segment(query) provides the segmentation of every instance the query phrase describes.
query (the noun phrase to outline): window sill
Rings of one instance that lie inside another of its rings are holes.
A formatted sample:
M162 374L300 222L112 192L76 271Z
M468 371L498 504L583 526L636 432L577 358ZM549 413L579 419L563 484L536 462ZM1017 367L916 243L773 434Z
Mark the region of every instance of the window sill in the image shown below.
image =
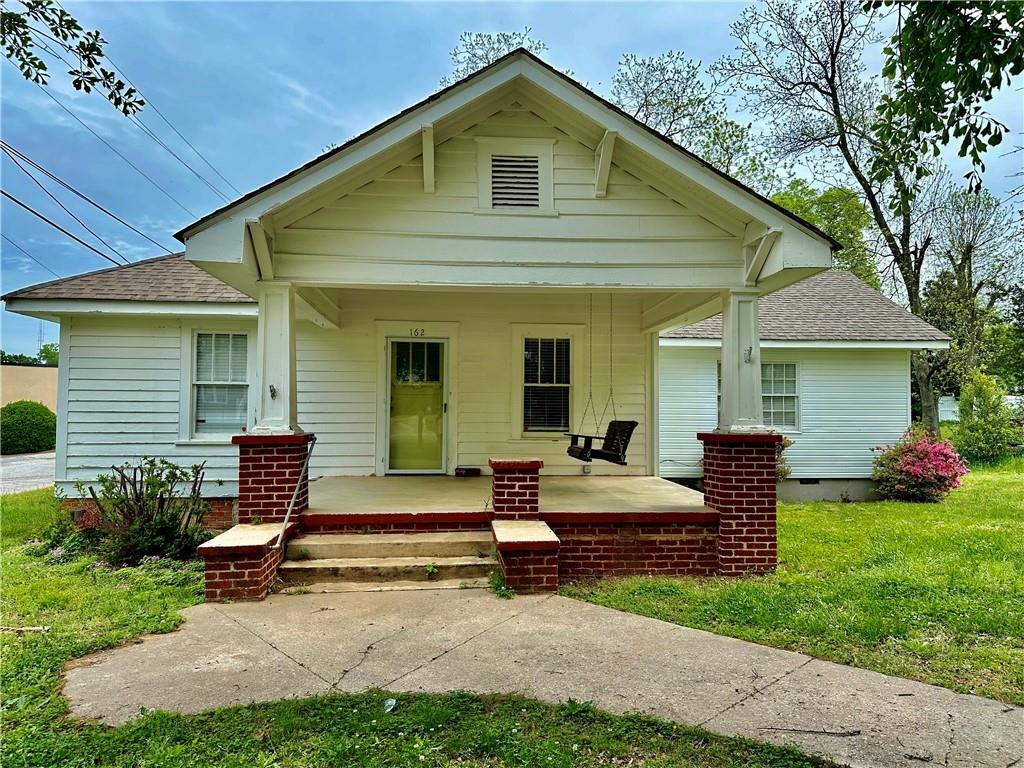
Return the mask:
M512 438L527 442L545 441L550 442L561 442L567 439L563 431L557 433L551 432L549 433L523 433Z
M175 446L228 446L232 445L231 439L234 435L226 435L222 436L212 436L200 438L199 437L191 438L179 439L175 441Z
M513 208L496 209L492 208L474 208L473 213L479 215L512 216L548 217L553 218L560 215L557 210L549 209Z

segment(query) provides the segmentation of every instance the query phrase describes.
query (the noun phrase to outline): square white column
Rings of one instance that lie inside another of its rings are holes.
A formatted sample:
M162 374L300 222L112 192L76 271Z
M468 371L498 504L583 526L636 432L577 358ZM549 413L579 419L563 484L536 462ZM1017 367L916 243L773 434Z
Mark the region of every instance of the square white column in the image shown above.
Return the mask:
M759 295L757 289L737 289L723 292L721 364L721 400L719 416L719 430L733 432L760 432L769 431L763 423L758 307Z
M259 282L258 289L257 356L256 375L256 421L252 430L253 434L288 434L302 432L297 420L295 315L295 289L289 282Z

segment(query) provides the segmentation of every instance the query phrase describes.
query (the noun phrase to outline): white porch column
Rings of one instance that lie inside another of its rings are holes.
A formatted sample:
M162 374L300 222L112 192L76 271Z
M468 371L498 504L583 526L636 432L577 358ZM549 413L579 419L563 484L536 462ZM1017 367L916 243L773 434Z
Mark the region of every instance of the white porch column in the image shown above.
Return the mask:
M768 431L763 423L758 308L758 293L756 289L734 289L723 293L723 320L721 358L721 399L718 430L732 432Z
M256 419L251 433L265 435L292 434L302 432L297 423L295 312L295 289L291 283L266 281L259 284L258 303L256 382L258 395L256 399Z

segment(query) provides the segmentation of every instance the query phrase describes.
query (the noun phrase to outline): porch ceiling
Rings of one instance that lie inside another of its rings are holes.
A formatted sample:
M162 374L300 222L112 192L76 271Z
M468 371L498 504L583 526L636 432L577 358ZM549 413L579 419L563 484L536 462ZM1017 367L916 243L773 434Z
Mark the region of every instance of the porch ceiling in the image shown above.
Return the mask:
M484 512L491 492L491 477L461 478L446 476L399 476L349 477L327 476L311 482L309 489L310 503L307 514L391 513L398 514L433 512ZM563 476L541 476L540 512L654 513L705 512L703 494L659 477Z

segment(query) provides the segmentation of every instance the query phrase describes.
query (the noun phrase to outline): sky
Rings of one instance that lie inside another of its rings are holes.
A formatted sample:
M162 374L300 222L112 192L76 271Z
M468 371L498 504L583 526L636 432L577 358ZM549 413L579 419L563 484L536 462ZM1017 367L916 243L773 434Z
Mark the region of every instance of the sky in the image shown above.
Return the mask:
M621 54L656 55L674 48L708 64L733 50L729 29L745 2L631 3L382 3L180 2L64 2L86 29L101 29L109 57L150 103L140 119L172 149L232 199L237 195L197 158L152 108L158 109L238 191L247 192L310 160L332 144L339 144L432 93L451 68L449 54L462 31L513 31L528 26L550 48L543 57L604 95ZM152 185L5 60L0 67L0 131L5 141L172 250L180 249L171 234L225 202L100 95L78 93L57 68L47 89L89 127L166 191ZM0 241L0 286L3 292L110 264L4 199L0 206L0 228L8 240ZM128 259L137 260L166 252L88 207L64 203ZM0 337L4 351L35 355L41 327L44 342L57 341L57 325L2 311ZM82 230L4 155L1 173L4 189L79 235ZM1024 108L1020 90L1003 90L991 108L1016 134L1006 145L1022 143ZM1007 158L992 152L985 181L998 194L1013 186L1008 174L1020 169L1024 152ZM967 170L951 156L955 173Z

